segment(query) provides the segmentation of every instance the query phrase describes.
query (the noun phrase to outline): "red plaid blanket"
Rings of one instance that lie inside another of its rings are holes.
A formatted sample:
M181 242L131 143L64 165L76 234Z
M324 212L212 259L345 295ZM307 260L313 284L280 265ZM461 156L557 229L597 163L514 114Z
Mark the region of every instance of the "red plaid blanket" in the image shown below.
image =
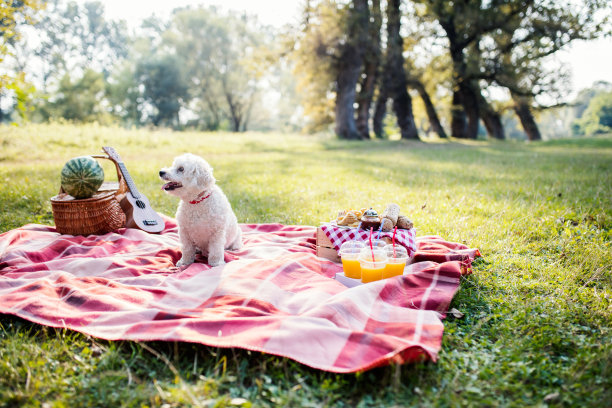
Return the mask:
M0 313L11 314L44 325L67 328L105 339L187 341L218 347L237 347L287 357L312 367L333 372L355 372L394 362L401 363L424 359L436 360L444 330L441 321L458 286L460 277L478 251L426 236L418 244L423 249L421 262L411 265L411 274L348 289L332 278L342 267L315 255L315 228L307 226L285 226L277 224L243 225L244 250L226 253L226 265L213 268L201 262L173 274L171 267L180 257L176 223L166 217L166 231L155 236L132 228L100 236L76 237L58 234L53 227L29 225L0 235Z

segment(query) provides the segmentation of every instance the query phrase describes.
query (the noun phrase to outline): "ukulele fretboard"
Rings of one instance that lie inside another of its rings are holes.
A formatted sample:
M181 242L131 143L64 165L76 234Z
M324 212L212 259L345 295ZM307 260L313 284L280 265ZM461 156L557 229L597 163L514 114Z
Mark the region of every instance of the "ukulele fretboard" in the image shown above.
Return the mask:
M118 165L124 178L127 185L132 195L135 199L139 199L140 195L134 183L123 162L119 162Z

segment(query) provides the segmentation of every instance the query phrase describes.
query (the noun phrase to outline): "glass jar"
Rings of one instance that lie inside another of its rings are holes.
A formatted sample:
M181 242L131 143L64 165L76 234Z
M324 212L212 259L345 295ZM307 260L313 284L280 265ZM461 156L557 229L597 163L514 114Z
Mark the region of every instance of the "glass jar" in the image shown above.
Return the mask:
M376 232L380 226L380 218L377 212L371 208L365 211L361 219L361 228L369 231L372 227Z

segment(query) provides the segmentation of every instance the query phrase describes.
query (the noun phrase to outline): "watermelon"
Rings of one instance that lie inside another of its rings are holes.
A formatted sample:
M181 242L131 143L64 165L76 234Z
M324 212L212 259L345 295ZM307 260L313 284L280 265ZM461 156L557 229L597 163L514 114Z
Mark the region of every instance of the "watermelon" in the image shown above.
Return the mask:
M104 181L104 173L103 169L97 161L90 156L81 156L70 159L64 166L61 172L61 185L64 191L77 199L90 198L95 194Z

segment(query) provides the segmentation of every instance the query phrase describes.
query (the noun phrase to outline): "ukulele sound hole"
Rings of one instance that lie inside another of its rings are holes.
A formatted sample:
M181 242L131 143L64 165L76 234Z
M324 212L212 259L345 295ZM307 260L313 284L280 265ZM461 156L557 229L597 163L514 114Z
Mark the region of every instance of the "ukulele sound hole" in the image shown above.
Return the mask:
M136 204L139 208L144 209L146 206L144 202L140 200L136 200Z

